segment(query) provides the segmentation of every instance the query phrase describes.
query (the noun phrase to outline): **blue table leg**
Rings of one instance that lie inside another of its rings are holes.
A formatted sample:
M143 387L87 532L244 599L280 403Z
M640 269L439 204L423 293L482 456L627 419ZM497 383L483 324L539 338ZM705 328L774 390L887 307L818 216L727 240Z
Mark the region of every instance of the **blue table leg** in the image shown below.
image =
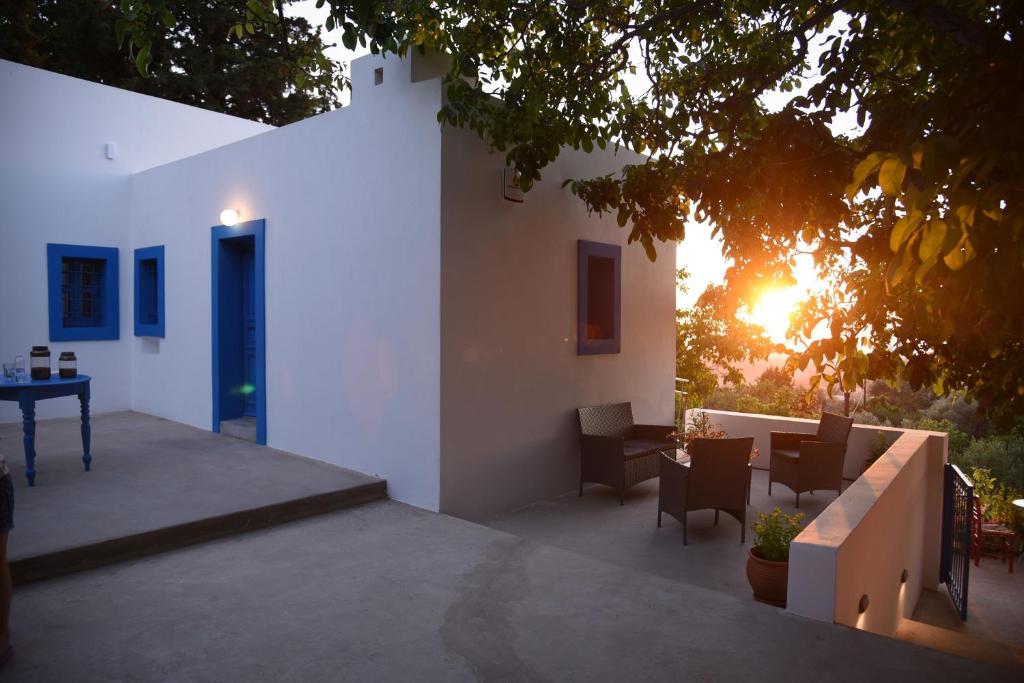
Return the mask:
M89 404L90 394L88 384L86 384L85 388L79 396L81 407L81 434L83 449L83 454L82 458L85 471L90 471L92 458L90 452L91 429L90 425Z
M29 487L34 486L34 482L36 473L34 466L35 456L34 441L35 435L35 403L33 399L24 398L19 401L21 410L23 415L23 440L26 468L26 475Z

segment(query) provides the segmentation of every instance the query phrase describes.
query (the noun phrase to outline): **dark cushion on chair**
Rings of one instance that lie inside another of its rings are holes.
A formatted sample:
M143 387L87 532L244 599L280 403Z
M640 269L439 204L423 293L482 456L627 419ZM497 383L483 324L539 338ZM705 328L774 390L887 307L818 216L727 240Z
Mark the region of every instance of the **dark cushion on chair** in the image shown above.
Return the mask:
M628 439L624 441L623 449L626 460L662 451L676 448L679 446L674 442L658 441L638 439Z

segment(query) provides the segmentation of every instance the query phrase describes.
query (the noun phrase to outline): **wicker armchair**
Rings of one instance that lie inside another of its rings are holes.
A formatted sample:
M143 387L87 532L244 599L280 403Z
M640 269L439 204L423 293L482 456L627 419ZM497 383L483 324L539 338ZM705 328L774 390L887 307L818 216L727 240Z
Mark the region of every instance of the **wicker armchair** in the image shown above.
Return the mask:
M771 432L771 451L769 471L769 496L773 482L786 485L796 493L796 507L799 508L800 494L805 491L824 490L834 490L841 494L843 469L849 434L853 423L853 419L823 411L816 434L777 432Z
M694 439L689 446L690 462L685 465L664 455L660 456L660 470L658 522L660 528L662 512L668 513L683 524L683 543L687 544L687 511L715 509L715 525L719 520L719 512L723 511L732 516L740 523L741 543L745 542L746 512L750 467L749 463L754 441L753 437L717 439Z
M661 451L675 448L679 445L667 436L676 430L674 426L636 425L633 421L631 403L625 403L578 408L580 433L581 457L579 495L582 496L584 482L600 483L618 489L620 496L620 505L624 503L624 493L626 489L659 475L658 456Z

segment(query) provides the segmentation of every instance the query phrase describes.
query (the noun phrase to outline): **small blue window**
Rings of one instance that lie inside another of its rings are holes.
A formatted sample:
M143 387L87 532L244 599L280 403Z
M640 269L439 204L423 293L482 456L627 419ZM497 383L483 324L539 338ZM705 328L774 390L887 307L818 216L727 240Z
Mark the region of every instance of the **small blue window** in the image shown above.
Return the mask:
M118 284L118 252L117 248L54 244L47 244L47 255L50 341L115 340L119 338Z
M139 336L164 337L165 332L164 309L164 246L135 249L134 258L135 305L134 312L134 335Z
M621 246L578 240L578 330L577 355L611 354L619 353L621 346Z

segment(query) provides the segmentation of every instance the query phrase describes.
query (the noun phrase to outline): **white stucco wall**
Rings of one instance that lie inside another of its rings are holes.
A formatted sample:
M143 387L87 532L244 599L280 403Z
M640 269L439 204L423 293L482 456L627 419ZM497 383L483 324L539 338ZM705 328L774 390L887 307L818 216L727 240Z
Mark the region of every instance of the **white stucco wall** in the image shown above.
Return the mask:
M902 620L910 617L923 589L937 590L940 554L943 474L943 465L947 457L948 437L941 433L909 430L832 504L804 529L791 545L787 609L803 616L855 627L893 638ZM861 615L857 610L862 596L868 595L868 609ZM900 583L902 571L907 570L907 582Z
M94 413L131 407L131 260L128 218L131 173L272 129L264 125L0 60L0 307L0 360L9 361L18 353L27 358L31 345L47 344L51 349L54 368L60 350L75 350L81 372L93 376L92 407ZM46 258L47 242L119 247L120 279L120 340L49 343ZM40 401L36 411L39 418L77 414L80 406L74 397ZM21 420L16 404L1 402L0 421ZM105 159L105 144L117 144L116 159Z
M564 151L520 205L503 200L501 182L504 154L491 154L472 132L447 129L444 135L442 225L442 511L475 520L577 488L579 457L575 411L576 407L631 400L636 421L669 425L673 421L675 245L659 245L659 259L651 264L640 245L626 245L628 231L617 226L613 216L588 216L584 204L560 185L567 177L589 177L610 172L637 158L621 153ZM622 244L621 354L577 356L577 239Z
M743 413L718 410L702 410L711 418L712 423L720 425L727 435L733 437L753 436L761 457L754 461L755 468L768 470L770 460L770 433L774 431L815 433L819 420ZM848 440L843 475L844 479L851 481L859 478L864 460L868 458L879 432L883 433L888 443L893 443L905 430L883 426L854 424ZM781 486L779 491L789 491L785 486ZM692 413L690 409L687 416L688 422Z
M238 207L244 219L266 219L266 344L268 445L387 478L391 497L432 510L439 506L440 129L435 118L442 102L439 80L410 83L409 62L370 56L353 62L354 97L351 106L134 176L131 206L134 247L166 245L166 338L159 340L129 338L134 366L134 407L138 410L207 429L211 428L211 229L224 207ZM384 83L373 85L373 69L384 67Z

